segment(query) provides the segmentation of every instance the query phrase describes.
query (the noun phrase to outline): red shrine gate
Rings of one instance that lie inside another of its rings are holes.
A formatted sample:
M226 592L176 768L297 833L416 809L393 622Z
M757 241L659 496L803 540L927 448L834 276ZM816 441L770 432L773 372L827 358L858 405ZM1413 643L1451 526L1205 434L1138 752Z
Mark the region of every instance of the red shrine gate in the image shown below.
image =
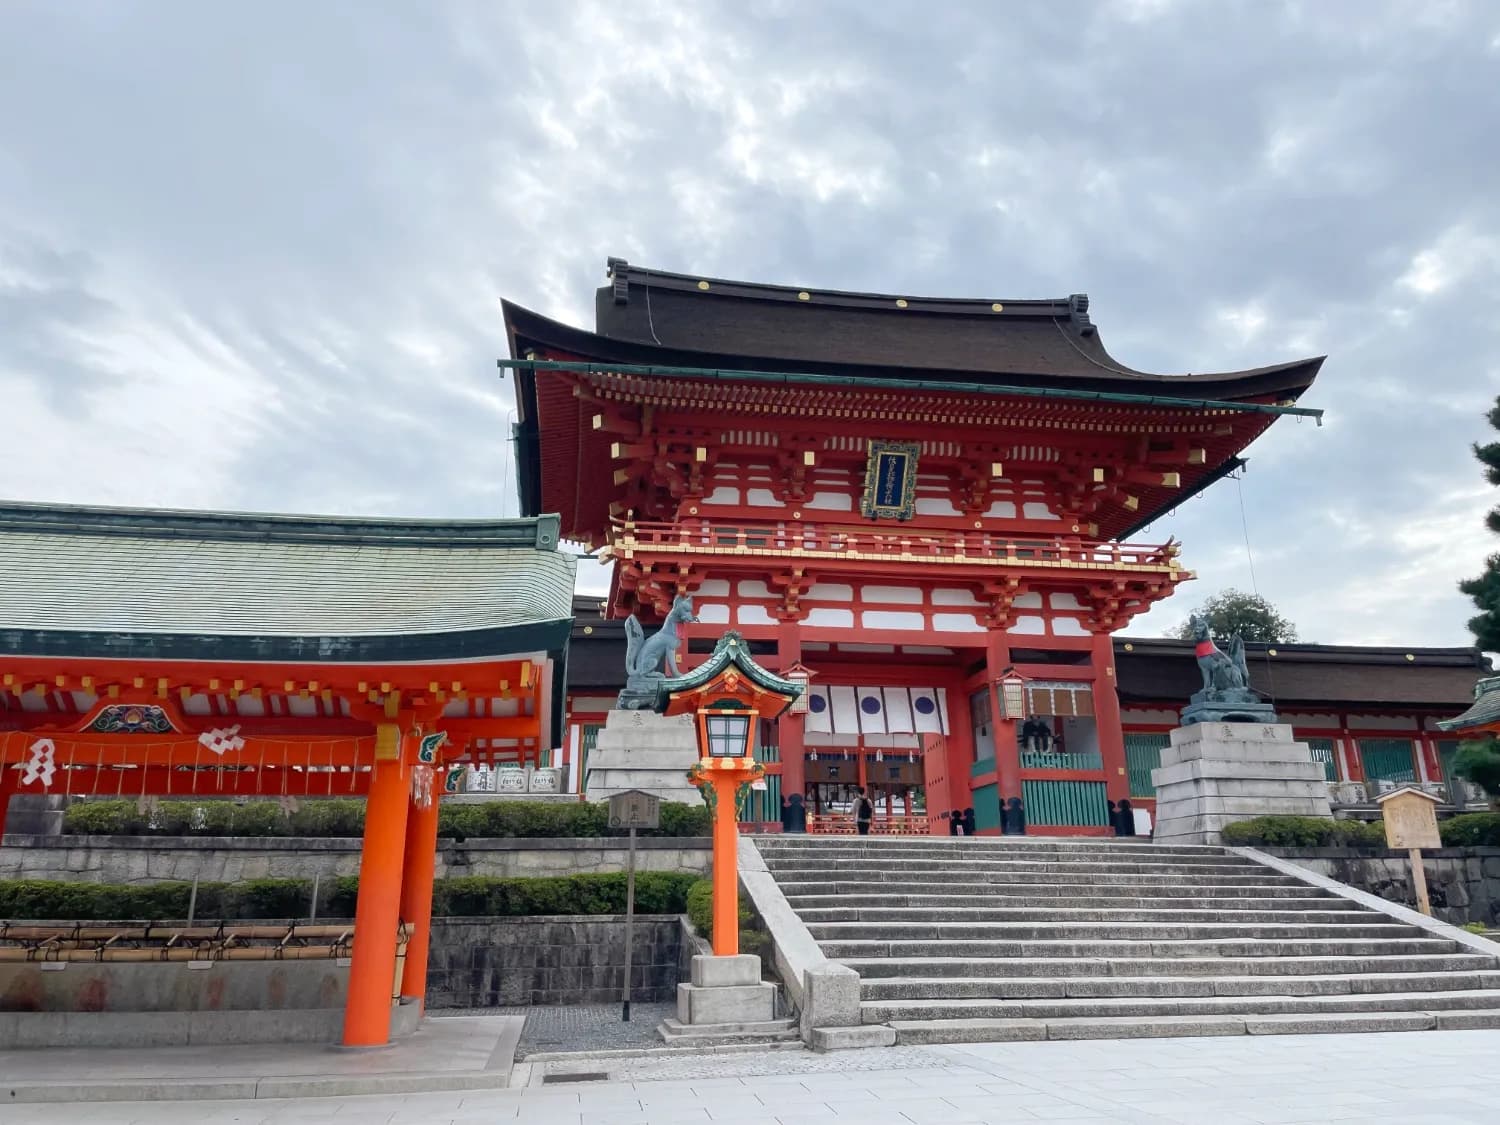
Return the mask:
M611 283L597 293L595 332L582 331L505 304L518 390L518 451L523 512L560 511L564 536L588 544L614 565L609 612L658 618L678 595L692 595L701 624L689 628L689 665L726 626L740 630L769 669L807 668L814 680L807 713L779 720L772 774L782 796L804 794L814 819L845 804L854 784L868 786L894 816L914 811L914 790L926 788L926 817L973 807L980 831L999 831L1001 800L1022 798L1031 824L1047 831L1106 833L1109 802L1129 797L1110 634L1190 578L1174 542L1133 542L1149 521L1241 465L1237 454L1281 414L1317 414L1293 404L1312 383L1321 359L1218 375L1162 376L1129 370L1105 352L1083 296L1043 301L972 301L794 289L661 273L610 260Z

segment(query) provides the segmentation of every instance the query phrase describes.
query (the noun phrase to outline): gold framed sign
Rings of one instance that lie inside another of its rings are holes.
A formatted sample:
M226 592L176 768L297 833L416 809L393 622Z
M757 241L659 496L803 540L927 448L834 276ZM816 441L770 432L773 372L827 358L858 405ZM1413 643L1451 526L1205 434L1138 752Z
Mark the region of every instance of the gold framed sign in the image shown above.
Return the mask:
M913 516L919 444L874 440L869 442L865 485L861 503L861 512L867 518L875 519L886 518L905 520Z

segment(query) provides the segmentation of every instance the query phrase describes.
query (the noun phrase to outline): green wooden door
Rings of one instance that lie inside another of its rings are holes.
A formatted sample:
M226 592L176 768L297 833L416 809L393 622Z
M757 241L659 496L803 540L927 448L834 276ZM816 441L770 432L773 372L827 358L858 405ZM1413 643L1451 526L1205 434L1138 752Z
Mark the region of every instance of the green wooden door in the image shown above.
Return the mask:
M1416 775L1411 739L1391 738L1361 738L1358 742L1362 765L1367 780L1397 783L1415 783Z
M1330 782L1337 781L1336 743L1334 739L1328 738L1308 738L1306 741L1311 751L1313 760L1320 763L1324 766L1326 780Z
M1154 769L1159 767L1161 751L1169 745L1170 739L1167 733L1125 733L1124 746L1130 797L1154 799L1155 791L1151 774Z
M1105 782L1067 780L1063 781L1023 780L1022 789L1028 828L1053 826L1062 827L1105 826L1109 824Z

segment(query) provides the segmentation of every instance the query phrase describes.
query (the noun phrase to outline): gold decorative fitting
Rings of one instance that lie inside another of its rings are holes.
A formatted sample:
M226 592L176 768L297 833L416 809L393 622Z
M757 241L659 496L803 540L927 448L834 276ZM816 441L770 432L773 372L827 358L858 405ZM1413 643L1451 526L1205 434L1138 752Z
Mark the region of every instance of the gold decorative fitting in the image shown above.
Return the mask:
M1275 657L1278 655L1278 651L1273 648L1267 650L1267 655L1271 657Z
M799 510L792 513L794 519L802 519L802 512Z
M689 507L689 514L694 515L698 515L699 509L695 506Z
M1411 653L1405 654L1405 659L1410 662L1415 662L1415 655Z
M998 302L994 302L991 306L992 311L998 313L1003 311L1004 307L1002 303Z
M1123 645L1124 651L1129 652L1133 652L1134 650L1133 644L1128 642Z
M904 308L908 307L908 302L904 299L897 299L895 303L898 308Z
M805 301L810 300L810 294L806 291L799 291L797 295L799 300Z
M591 635L593 632L593 626L585 626L583 630L585 635Z
M710 286L709 282L705 280L701 280L697 283L697 287L701 290L709 290Z

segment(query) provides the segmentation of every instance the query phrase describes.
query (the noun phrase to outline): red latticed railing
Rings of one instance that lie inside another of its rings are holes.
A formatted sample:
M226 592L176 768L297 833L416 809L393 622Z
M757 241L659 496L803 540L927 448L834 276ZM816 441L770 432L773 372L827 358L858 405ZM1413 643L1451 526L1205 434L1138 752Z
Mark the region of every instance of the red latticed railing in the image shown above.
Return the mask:
M876 815L871 822L870 834L884 836L924 836L932 833L932 819L925 815L898 815L886 816ZM822 815L810 815L807 819L807 833L812 834L857 835L855 820L851 814Z
M615 524L613 553L626 558L641 550L714 555L750 555L777 554L837 558L879 558L952 563L988 563L1070 569L1125 569L1165 571L1178 569L1178 545L1172 541L1159 545L1117 544L1063 536L1048 538L1009 536L982 530L877 530L872 528L792 522L740 525L625 521Z

